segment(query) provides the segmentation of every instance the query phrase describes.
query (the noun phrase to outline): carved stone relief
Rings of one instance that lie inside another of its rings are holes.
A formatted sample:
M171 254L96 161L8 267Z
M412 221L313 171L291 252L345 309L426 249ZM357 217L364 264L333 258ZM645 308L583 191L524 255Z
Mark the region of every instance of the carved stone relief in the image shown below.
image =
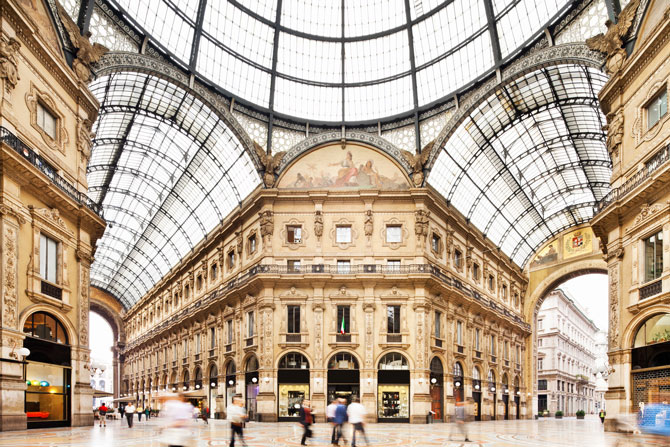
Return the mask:
M3 259L4 268L3 275L3 293L2 324L3 327L17 329L17 262L18 258L17 249L17 233L17 229L5 222L3 224L4 229L3 234L3 250L4 254Z
M1 39L0 40L0 79L4 79L4 86L7 93L10 93L15 87L20 79L18 75L18 64L16 56L21 45L15 38L9 38L7 42Z
M323 309L319 307L315 309L314 315L315 321L314 320L315 342L315 357L314 355L315 363L315 368L317 369L322 367L323 359L323 342L322 337Z
M374 316L372 307L365 309L365 365L367 369L373 368L373 342L374 344L373 336L373 324Z
M609 349L611 350L619 347L619 276L619 267L620 263L618 261L609 266L609 271L608 275L609 283Z
M80 285L79 316L79 339L80 345L84 347L88 346L89 340L89 286L90 282L89 273L89 268L84 263L80 263Z

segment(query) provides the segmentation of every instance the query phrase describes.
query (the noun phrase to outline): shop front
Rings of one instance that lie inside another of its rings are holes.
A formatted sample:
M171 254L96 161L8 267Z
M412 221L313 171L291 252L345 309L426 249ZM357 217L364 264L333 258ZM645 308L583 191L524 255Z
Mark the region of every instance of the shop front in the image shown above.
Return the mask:
M335 399L344 398L349 405L354 397L360 397L360 378L359 365L357 359L349 353L339 353L330 358L328 365L328 404Z
M225 384L226 408L233 404L233 397L237 394L236 388L236 384L237 380L236 375L236 366L233 360L231 360L226 364L225 377Z
M488 381L488 390L491 395L492 406L492 410L491 415L492 419L495 420L497 415L497 391L496 384L495 380L496 380L495 372L492 370L490 370L487 377Z
M23 329L25 334L24 347L30 350L30 354L26 358L26 389L24 406L27 418L27 428L63 427L71 425L71 353L67 335L64 327L56 317L45 312L36 312L27 319Z
M505 373L502 380L502 396L504 412L504 420L509 420L509 390L508 377Z
M209 385L208 399L209 417L216 417L217 413L221 412L222 409L217 408L216 398L218 394L218 369L216 365L212 364L209 369L208 379Z
M515 415L517 420L521 419L520 418L520 393L519 380L518 376L516 376L514 382L514 398L515 410L516 414Z
M481 404L482 400L481 379L481 373L479 368L476 365L473 369L472 391L473 405L473 416L475 421L481 421Z
M257 397L259 390L258 360L255 356L251 356L248 360L245 369L245 390L246 408L248 412L250 420L256 420L257 416Z
M410 414L410 377L409 366L406 358L398 353L392 352L383 356L378 365L378 394L377 398L378 402L377 414L379 422L409 422Z
M430 385L431 405L432 419L438 421L443 421L444 419L443 405L444 387L444 378L443 365L441 361L438 357L434 357L431 362L430 367Z
M460 362L455 362L453 369L453 394L455 403L464 402L464 377L463 370L462 366Z
M310 377L309 362L302 354L293 352L287 354L281 358L278 367L278 421L297 421L299 414L299 410L303 400L310 399Z
M649 403L670 402L670 314L658 314L647 319L636 334L631 354L632 362L631 380L632 388L632 408L635 410Z

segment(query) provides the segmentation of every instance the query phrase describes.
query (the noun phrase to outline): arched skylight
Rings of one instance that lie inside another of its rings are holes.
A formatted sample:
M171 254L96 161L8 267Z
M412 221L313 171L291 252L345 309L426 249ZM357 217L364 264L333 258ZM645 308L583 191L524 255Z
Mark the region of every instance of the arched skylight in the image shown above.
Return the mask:
M102 105L94 129L96 135L88 170L89 196L102 205L108 226L98 245L91 271L91 284L113 292L125 306L130 306L140 298L219 223L261 182L249 157L233 134L210 108L184 90L166 81L146 74L124 72L101 77L92 83L91 90Z

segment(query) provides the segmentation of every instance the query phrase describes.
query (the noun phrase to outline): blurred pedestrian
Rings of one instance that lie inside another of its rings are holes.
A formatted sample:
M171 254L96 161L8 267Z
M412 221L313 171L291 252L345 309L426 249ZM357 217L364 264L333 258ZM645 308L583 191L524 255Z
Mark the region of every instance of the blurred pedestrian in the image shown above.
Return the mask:
M327 422L331 423L332 427L331 444L335 444L337 426L334 421L335 417L335 413L338 405L338 399L333 399L331 403L327 406L326 410L326 414Z
M138 422L141 422L141 418L144 413L144 411L143 407L139 406L138 407L136 410L136 412L138 416Z
M208 425L209 408L206 408L202 409L200 416L203 421Z
M303 428L303 433L301 441L301 445L306 445L306 439L312 437L312 431L310 427L313 423L313 419L311 406L311 402L308 400L304 400L302 405L299 411L299 422Z
M126 406L125 410L125 414L127 419L129 429L133 427L134 420L134 414L136 410L136 409L133 403L131 402Z
M164 416L164 425L162 429L162 434L163 444L173 447L184 447L190 442L191 436L189 428L189 422L192 416L193 409L192 405L188 402L182 394L171 396L166 402L160 413Z
M231 437L229 446L234 447L235 443L235 436L237 435L244 446L246 446L246 443L244 439L243 432L244 424L248 417L246 410L243 404L243 399L239 396L234 396L232 400L232 404L227 407L227 417L231 425Z
M144 412L146 417L147 422L150 419L151 411L150 407L146 407Z
M601 421L602 424L604 424L604 422L606 414L605 410L601 408L599 412L599 417Z
M338 401L335 413L335 417L334 420L336 432L336 438L332 444L339 445L339 440L343 439L346 446L347 441L344 435L343 430L344 424L347 420L347 413L346 400L341 398Z
M351 404L347 407L347 415L349 423L352 424L353 428L351 447L356 447L356 434L359 430L361 432L365 441L366 447L369 443L364 429L364 422L366 415L366 411L365 407L361 404L358 397L354 397Z
M463 402L457 402L455 409L455 424L458 429L464 437L464 442L469 442L467 430L466 417L467 417L465 403ZM451 432L449 437L450 441L452 437L452 433Z

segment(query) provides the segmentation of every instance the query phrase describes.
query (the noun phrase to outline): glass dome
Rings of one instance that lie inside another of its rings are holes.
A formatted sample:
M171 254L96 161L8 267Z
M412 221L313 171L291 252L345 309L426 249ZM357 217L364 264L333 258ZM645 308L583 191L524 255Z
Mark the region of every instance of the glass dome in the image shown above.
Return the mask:
M266 113L313 122L340 123L374 122L411 114L434 105L475 83L511 58L568 8L571 2L567 0L544 0L540 9L534 0L346 0L334 1L302 0L238 0L216 1L184 0L110 0L110 4L177 62L230 95Z

